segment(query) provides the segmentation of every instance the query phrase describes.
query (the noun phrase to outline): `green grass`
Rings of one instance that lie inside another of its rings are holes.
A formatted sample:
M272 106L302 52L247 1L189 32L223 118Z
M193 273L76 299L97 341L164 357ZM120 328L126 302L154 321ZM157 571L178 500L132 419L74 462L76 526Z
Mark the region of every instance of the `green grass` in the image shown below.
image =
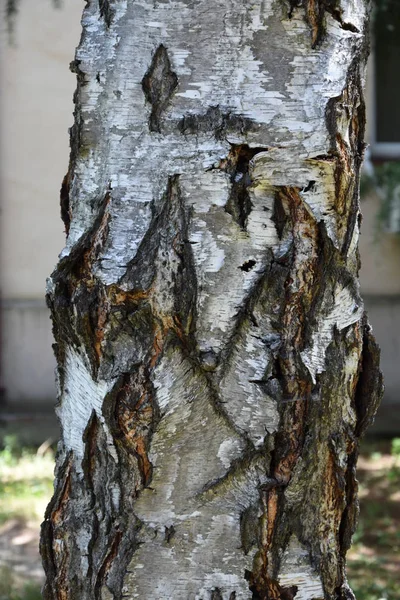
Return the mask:
M0 451L0 525L13 518L20 520L40 522L42 520L45 508L51 496L53 488L54 454L50 449L43 454L39 453L34 449L19 449L16 438L9 436L4 439L4 449Z
M349 582L358 600L400 600L400 438L391 441L369 442L363 445L357 474L360 484L360 514L359 525L353 539L353 545L348 556L348 570Z

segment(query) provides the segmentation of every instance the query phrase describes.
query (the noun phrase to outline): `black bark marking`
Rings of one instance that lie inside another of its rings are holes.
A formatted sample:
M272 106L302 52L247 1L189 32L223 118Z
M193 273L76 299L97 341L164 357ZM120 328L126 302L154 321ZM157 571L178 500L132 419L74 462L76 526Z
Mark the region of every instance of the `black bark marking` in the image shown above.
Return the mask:
M70 212L70 188L74 175L75 165L82 149L82 122L80 100L79 102L81 88L86 84L84 73L80 69L80 60L75 60L70 63L69 67L71 72L76 74L77 78L77 87L73 98L75 107L74 110L74 125L69 129L70 141L70 154L68 171L62 183L60 194L60 199L61 217L64 223L67 236L69 231L71 217Z
M178 77L172 70L166 47L161 44L157 49L154 55L149 69L142 80L142 88L147 101L151 104L152 108L149 121L149 129L153 132L160 132L160 121L162 113L164 112L178 84Z
M344 30L350 31L354 33L359 33L359 29L351 23L344 22L342 18L342 9L338 0L320 0L323 8L328 13L339 23L340 27Z
M256 261L252 259L250 259L244 263L239 267L238 268L245 272L248 272L253 269L253 268L256 264Z
M361 437L369 426L373 423L375 416L383 395L384 388L383 381L383 377L379 367L380 357L380 348L376 342L366 316L364 314L363 333L363 343L362 356L360 368L360 373L355 396L355 403L357 415L357 420L356 433L357 437Z
M214 350L210 348L206 350L200 351L199 355L199 359L202 367L205 371L215 371L218 365L218 356Z
M354 451L349 455L345 479L345 486L346 506L343 512L342 518L340 523L339 532L340 549L341 555L345 558L347 552L351 546L353 534L356 528L359 511L359 505L357 497L358 487L358 483L356 477L356 468L358 456L358 447L356 444Z
M70 170L65 176L61 186L60 195L60 201L61 217L65 227L66 236L69 232L71 218L70 211L70 200L69 196L70 188Z
M120 283L132 290L139 289L145 290L151 287L158 268L163 274L163 278L170 283L170 292L175 300L176 316L185 330L189 331L195 325L197 287L196 272L191 244L187 242L189 235L189 214L182 197L179 182L179 175L169 176L166 192L163 198L161 210L155 214L146 234L137 250L135 258L128 264L126 272Z
M298 587L296 586L292 586L284 588L286 587L281 588L281 600L294 600L295 597L298 591Z
M232 164L232 168L230 173L232 185L229 198L227 203L225 209L235 220L242 230L246 230L247 221L252 209L252 204L248 189L251 183L251 179L249 173L249 163L256 154L264 150L257 148L250 148L246 145L232 146L232 153L234 157Z
M276 193L274 199L273 211L271 219L274 222L277 233L280 240L282 239L285 227L288 220L280 195Z
M317 181L311 180L310 180L306 187L301 191L305 193L307 192L314 189L316 182Z
M104 20L107 27L109 28L112 22L112 20L114 16L114 10L111 6L112 0L99 0L100 16L105 19Z
M241 229L245 231L247 226L247 221L252 209L252 204L249 193L249 188L251 184L250 170L250 163L254 156L262 152L268 151L266 147L260 147L252 148L245 144L236 145L231 143L231 150L228 156L222 160L217 168L226 172L230 175L231 187L229 198L225 206L225 211L230 214Z
M289 0L289 5L288 18L291 19L292 19L295 9L301 7L302 5L302 0Z
M223 600L223 597L220 589L219 588L215 588L212 592L211 595L211 600Z
M364 136L366 120L366 113L360 73L360 63L365 59L360 52L355 57L350 65L345 85L340 95L329 100L326 106L325 115L326 126L330 136L330 150L329 155L335 163L335 182L336 196L335 209L338 214L348 213L347 219L340 222L339 236L342 240L342 256L346 259L353 236L354 229L356 225L359 211L359 196L360 170L365 149ZM348 141L343 139L340 123L344 120L348 122Z
M288 0L289 4L288 13L288 18L292 20L295 10L299 8L303 8L305 12L305 18L311 29L312 41L312 48L316 48L323 38L326 31L326 13L330 14L339 24L342 29L356 33L359 33L358 28L352 24L343 21L342 16L342 11L339 0Z
M75 245L68 256L60 260L58 267L52 276L55 288L54 297L47 296L48 305L53 311L53 332L61 353L62 347L69 343L77 348L83 343L91 363L94 376L97 372L98 362L95 355L93 345L93 323L97 320L97 315L102 298L103 288L93 277L91 269L93 264L97 259L102 249L108 234L108 215L107 209L111 196L109 189L105 195L100 206L97 217L92 226L80 239Z
M169 526L171 527L165 527L165 529L164 538L166 543L170 543L176 532L176 531L173 525Z
M259 125L253 120L242 115L233 113L228 110L223 110L219 105L209 107L205 113L201 114L187 114L178 122L177 127L182 134L187 135L213 132L215 138L219 140L226 139L227 134L231 132L244 135L249 132L259 129Z

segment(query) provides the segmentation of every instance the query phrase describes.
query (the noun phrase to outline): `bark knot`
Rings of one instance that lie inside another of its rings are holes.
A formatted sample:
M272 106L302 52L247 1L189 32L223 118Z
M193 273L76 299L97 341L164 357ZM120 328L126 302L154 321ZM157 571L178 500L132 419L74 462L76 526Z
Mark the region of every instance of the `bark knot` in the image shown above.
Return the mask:
M149 69L143 78L142 83L142 88L147 101L151 104L152 108L149 120L149 129L153 132L160 132L160 121L162 113L164 112L178 84L178 78L176 74L172 69L167 50L162 43L157 49L153 56L151 64Z

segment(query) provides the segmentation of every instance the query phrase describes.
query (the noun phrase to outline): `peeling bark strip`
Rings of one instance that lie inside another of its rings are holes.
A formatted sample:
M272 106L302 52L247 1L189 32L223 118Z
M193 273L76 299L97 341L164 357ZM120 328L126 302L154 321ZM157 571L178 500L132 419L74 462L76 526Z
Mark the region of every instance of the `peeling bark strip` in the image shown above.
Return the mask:
M47 575L44 596L47 600L166 600L347 600L353 597L346 582L345 557L358 516L356 475L358 440L372 420L383 391L378 352L358 291L359 173L364 147L363 75L366 57L366 8L363 0L281 0L174 2L90 0L83 12L83 37L71 66L78 78L69 170L62 187L61 204L68 242L48 283L58 365L58 414L62 427L54 494L42 525L42 555Z

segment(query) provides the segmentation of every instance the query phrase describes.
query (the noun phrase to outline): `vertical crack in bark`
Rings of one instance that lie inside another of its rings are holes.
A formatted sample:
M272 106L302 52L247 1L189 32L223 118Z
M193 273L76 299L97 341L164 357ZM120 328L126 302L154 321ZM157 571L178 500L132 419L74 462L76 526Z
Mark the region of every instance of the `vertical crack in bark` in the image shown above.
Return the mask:
M350 594L346 580L344 560L355 527L358 511L355 469L359 437L371 421L382 396L382 381L379 369L379 352L366 323L361 327L359 321L339 335L337 331L325 357L330 369L322 374L314 387L302 364L300 352L310 341L310 333L324 317L324 299L339 282L358 298L356 282L357 264L349 254L358 217L358 179L363 150L365 114L359 70L362 57L358 56L350 67L347 81L341 96L330 101L327 108L327 124L332 142L330 159L335 161L336 209L340 250L336 249L327 236L323 226L314 224L308 233L304 227L309 220L307 212L294 214L293 207L301 207L301 200L296 189L284 188L278 190L275 199L275 218L280 238L292 227L292 268L287 280L286 308L281 317L284 334L277 366L277 377L283 388L283 398L288 403L282 405L279 432L275 436L275 449L272 455L271 484L263 490L264 517L261 522L260 546L249 581L255 598L283 598L283 592L278 577L282 554L279 549L285 548L293 531L298 532L299 540L309 550L311 562L320 574L326 598L345 598ZM351 426L342 417L338 398L353 405L358 421ZM326 532L326 543L317 540L315 534L318 521ZM347 360L360 363L360 376L355 372L347 373ZM317 518L307 507L315 505L320 504L320 513ZM294 222L303 224L301 234L296 234L293 227ZM300 271L296 272L296 251L300 257ZM319 448L319 459L312 455ZM296 291L296 278L301 298ZM311 247L306 251L308 238Z
M336 203L335 208L339 217L344 215L344 219L338 219L339 227L339 238L342 243L342 250L343 256L347 256L359 214L359 197L360 171L365 149L364 137L365 131L366 115L360 70L360 57L355 57L349 69L346 84L341 95L329 101L326 108L326 121L331 140L331 152L336 160L335 176L336 194Z
M312 48L316 48L323 38L326 32L326 14L330 14L339 24L342 29L355 33L359 33L358 29L355 25L343 21L340 0L289 0L289 7L288 16L290 20L293 17L295 10L301 7L305 10L305 17L311 29L312 43Z
M70 205L70 199L69 201L71 182L71 173L72 172L68 171L63 180L60 192L60 201L61 217L65 227L65 232L68 236L70 225L71 220Z
M72 250L69 256L61 260L58 269L53 275L54 284L58 293L52 298L48 296L47 301L53 312L53 329L54 335L60 349L64 345L66 340L71 340L76 347L83 345L91 363L94 375L96 374L99 366L99 346L102 334L102 307L105 301L102 287L98 283L93 275L93 266L102 250L108 234L109 206L111 199L110 190L104 198L98 216L93 225L82 237ZM72 310L72 305L76 305L76 312Z
M74 103L74 123L70 129L70 154L68 171L63 180L60 192L60 199L61 217L65 227L66 236L69 234L70 225L72 213L72 209L70 205L70 193L74 178L74 174L76 162L79 155L82 150L82 121L80 97L82 88L85 86L85 77L79 66L81 61L75 60L70 63L70 71L76 74L77 78L77 87L73 97Z
M284 209L280 193L276 193L275 195L273 208L272 219L275 225L278 236L281 241L285 228L288 218Z
M161 117L167 106L178 84L178 78L175 72L172 71L169 57L165 46L161 44L157 49L154 55L149 69L142 80L142 86L146 99L152 106L149 122L149 129L153 132L161 132Z
M255 155L266 150L265 148L251 148L247 145L233 145L232 143L230 152L227 158L221 161L219 168L229 173L231 181L231 188L228 200L225 209L232 217L242 230L246 231L247 225L247 220L252 208L252 204L249 193L249 187L251 183L249 172L249 164Z
M280 531L285 512L284 490L290 482L292 475L302 451L306 428L306 416L312 388L310 376L304 367L300 354L304 343L305 329L308 313L313 302L316 289L315 283L318 270L318 256L319 232L317 224L303 204L297 188L282 187L276 191L275 202L286 216L293 240L290 269L285 284L285 299L282 304L281 325L281 341L276 366L277 371L276 375L282 388L282 401L280 405L281 420L278 432L275 436L275 448L272 454L270 484L263 489L261 497L263 512L261 527L261 545L255 559L254 570L250 577L250 588L253 592L253 597L262 600L283 598L285 593L278 582L279 563L280 549L284 548L288 540L286 532Z
M373 422L384 392L383 377L379 367L380 361L380 349L372 333L372 330L365 315L363 321L362 338L363 348L360 366L360 373L355 394L355 404L357 415L356 437L361 438L367 429Z
M114 9L112 8L112 4L113 0L99 0L100 16L105 19L104 20L108 28L111 26L112 20L114 16Z
M125 375L116 397L115 408L115 434L122 440L126 447L137 458L139 471L141 475L141 483L144 488L150 484L152 476L152 465L148 456L148 449L150 445L151 435L157 421L158 410L154 398L154 392L151 386L148 369L142 364L135 373Z

